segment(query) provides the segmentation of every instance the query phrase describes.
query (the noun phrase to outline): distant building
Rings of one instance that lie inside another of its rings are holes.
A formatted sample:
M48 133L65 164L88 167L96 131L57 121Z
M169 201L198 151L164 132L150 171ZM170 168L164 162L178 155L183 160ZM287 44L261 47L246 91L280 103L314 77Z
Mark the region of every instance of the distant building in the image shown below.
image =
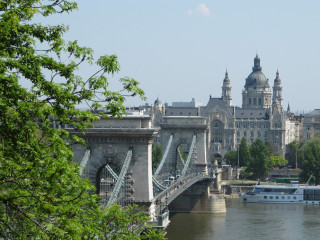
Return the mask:
M209 97L208 103L204 106L197 105L194 98L191 102L173 102L172 106L163 103L158 99L150 106L144 106L144 113L152 116L154 127L159 127L164 116L201 116L206 118L209 126L206 137L207 143L207 155L210 160L222 159L224 155L231 150L236 150L242 138L246 138L249 146L258 138L270 144L273 152L282 156L285 156L285 146L294 140L298 141L320 135L320 110L316 110L308 115L303 122L303 117L295 116L290 112L290 107L284 112L283 105L282 85L278 70L276 71L276 75L271 88L268 80L262 71L260 63L260 58L256 54L252 71L246 79L242 95L242 107L237 107L232 105L232 99L231 82L227 70L222 83L222 92L221 97Z
M303 140L309 140L315 137L320 137L320 109L316 109L311 112L311 113L304 115L303 128Z

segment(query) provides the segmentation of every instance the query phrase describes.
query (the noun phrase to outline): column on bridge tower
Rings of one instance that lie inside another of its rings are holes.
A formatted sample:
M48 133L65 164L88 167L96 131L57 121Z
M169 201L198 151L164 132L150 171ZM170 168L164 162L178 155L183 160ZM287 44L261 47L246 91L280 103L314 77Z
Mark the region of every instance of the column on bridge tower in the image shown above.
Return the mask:
M197 129L196 134L197 138L196 143L196 150L197 156L196 163L197 171L202 172L205 174L207 174L207 165L208 165L206 153L207 152L206 147L206 132L207 128L203 128L201 129Z
M135 200L135 203L140 204L138 203L145 204L152 201L153 197L152 169L152 138L153 134L148 136L144 136L145 140L147 144L136 145L133 149L133 153L134 163L130 168L132 172L132 177L134 180L134 191L133 196Z

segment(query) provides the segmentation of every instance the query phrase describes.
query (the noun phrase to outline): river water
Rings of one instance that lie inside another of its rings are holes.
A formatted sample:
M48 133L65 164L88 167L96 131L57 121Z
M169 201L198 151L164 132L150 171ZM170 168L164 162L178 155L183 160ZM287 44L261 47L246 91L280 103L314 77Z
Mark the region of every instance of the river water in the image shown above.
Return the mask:
M258 239L263 240L274 240L281 239L285 240L320 239L320 205L290 204L272 204L250 203L243 203L237 198L233 199L226 199L226 213L204 214L193 213L177 214L170 218L170 224L168 228L166 237L170 240L207 240L211 239L226 240Z

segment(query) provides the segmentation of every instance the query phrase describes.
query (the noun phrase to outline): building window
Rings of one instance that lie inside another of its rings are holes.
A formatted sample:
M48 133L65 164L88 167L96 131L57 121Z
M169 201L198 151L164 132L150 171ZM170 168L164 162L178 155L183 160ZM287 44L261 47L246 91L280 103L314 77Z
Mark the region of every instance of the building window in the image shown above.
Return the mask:
M237 142L239 145L240 141L240 138L237 138Z
M264 137L267 137L268 135L268 133L266 132L264 132Z
M307 130L310 130L310 125L308 125L306 126Z
M266 122L264 125L264 128L268 128L268 124Z
M237 131L237 136L240 137L240 131Z
M307 139L310 139L310 133L307 133L306 135Z
M251 132L251 137L255 136L254 135L254 132L252 130Z
M276 122L274 125L275 128L278 128L278 124Z
M261 128L261 124L259 123L257 123L257 128Z
M259 130L257 135L259 136L257 137L261 137L261 132Z
M238 127L236 128L241 128L241 124L239 123L238 122L236 126Z
M250 128L254 128L254 123L251 123L250 126Z
M258 100L258 105L261 106L262 104L262 99L260 97Z
M252 101L250 97L249 99L249 105L253 104L252 103Z
M251 144L255 141L254 140L252 137L250 140Z
M247 123L244 123L243 126L243 128L247 128Z
M256 98L253 98L253 105L257 105L257 103Z
M247 136L247 132L245 130L244 132L244 136L246 137Z

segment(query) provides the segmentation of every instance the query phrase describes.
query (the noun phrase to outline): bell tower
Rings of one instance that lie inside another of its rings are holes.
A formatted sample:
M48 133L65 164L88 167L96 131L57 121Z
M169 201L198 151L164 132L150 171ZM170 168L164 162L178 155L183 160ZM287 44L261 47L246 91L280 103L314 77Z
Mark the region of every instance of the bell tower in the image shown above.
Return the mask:
M273 98L272 100L273 104L279 104L281 107L282 105L283 100L282 95L282 88L281 81L279 77L279 73L277 69L276 76L276 77L274 81L273 92Z
M228 76L228 73L226 69L225 77L223 81L222 92L222 98L227 105L230 106L232 105L231 87L230 80Z

